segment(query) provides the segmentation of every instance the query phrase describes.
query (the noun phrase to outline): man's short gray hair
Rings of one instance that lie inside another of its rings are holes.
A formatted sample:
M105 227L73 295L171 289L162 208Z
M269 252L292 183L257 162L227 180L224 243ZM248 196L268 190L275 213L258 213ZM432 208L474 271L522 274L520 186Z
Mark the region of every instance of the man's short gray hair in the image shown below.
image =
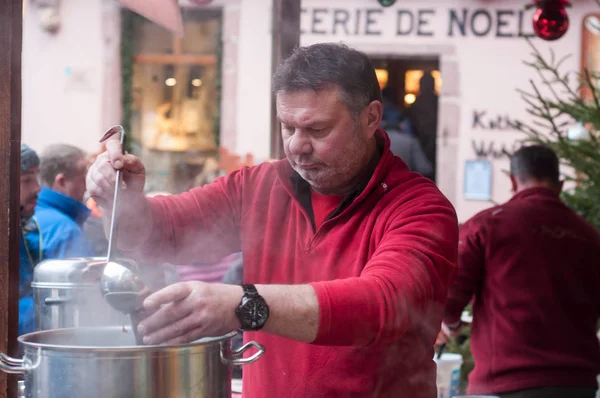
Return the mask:
M531 179L539 181L547 181L551 183L556 184L560 182L559 160L555 152L549 147L541 145L532 145L522 147L513 154L510 159L510 171L512 175L524 181Z
M77 173L80 161L86 157L86 153L81 149L71 145L65 144L54 144L47 147L42 153L40 157L41 162L40 167L40 178L42 186L51 187L54 183L55 179L58 174L64 174L68 179Z
M381 91L373 65L370 59L366 54L338 43L321 43L297 48L279 67L273 78L273 90L275 94L282 92L291 92L299 90L310 89L317 91L324 89L331 85L338 86L340 90L340 100L345 104L352 115L356 116L372 101L382 101Z

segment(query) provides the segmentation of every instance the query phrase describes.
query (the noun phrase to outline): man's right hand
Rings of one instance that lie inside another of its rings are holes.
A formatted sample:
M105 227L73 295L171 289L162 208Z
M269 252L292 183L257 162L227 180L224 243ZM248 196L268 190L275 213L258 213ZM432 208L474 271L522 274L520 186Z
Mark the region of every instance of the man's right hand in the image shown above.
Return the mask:
M98 156L88 172L86 181L89 194L103 210L105 228L109 227L113 203L117 169L122 170L123 182L120 192L118 211L118 216L121 221L118 226L120 235L118 245L120 250L132 251L144 243L152 231L153 221L151 208L144 194L145 174L145 169L141 161L136 157L130 154L122 154L121 144L117 136L113 136L106 143L107 151Z
M130 154L123 154L121 144L116 134L106 141L106 145L107 151L99 155L88 171L86 183L88 192L101 208L108 210L112 210L112 205L117 169L122 170L124 184L122 194L125 203L130 200L144 197L143 191L145 183L145 168L139 158Z

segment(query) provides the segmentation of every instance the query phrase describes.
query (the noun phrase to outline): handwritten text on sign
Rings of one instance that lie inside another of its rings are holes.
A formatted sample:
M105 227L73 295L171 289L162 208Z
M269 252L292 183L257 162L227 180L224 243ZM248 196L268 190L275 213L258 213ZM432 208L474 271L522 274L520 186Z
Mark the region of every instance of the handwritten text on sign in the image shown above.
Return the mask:
M472 111L472 122L471 126L473 130L505 131L520 131L522 127L521 123L518 120L514 119L507 115L499 114L492 114L486 110L481 110L477 109Z
M475 131L499 133L502 132L515 132L521 130L521 123L517 120L505 114L495 114L486 110L474 109L472 112L471 129ZM483 139L471 139L471 145L475 156L479 159L486 159L491 160L504 158L512 155L522 145L519 139L507 143L505 138L501 142L497 142L492 138L487 136Z
M512 143L498 142L491 140L479 140L471 139L471 145L476 158L481 159L489 159L487 160L499 159L509 157L521 147L522 143L518 141L510 142Z
M378 36L382 35L391 28L396 36L415 36L432 37L440 34L449 37L495 37L502 38L525 37L534 37L531 28L531 19L524 10L477 8L478 9L457 8L441 11L433 8L413 9L394 9L372 8L352 9L316 7L302 9L302 34L356 36ZM443 32L437 26L441 21L445 24ZM390 13L396 13L392 18L385 14Z

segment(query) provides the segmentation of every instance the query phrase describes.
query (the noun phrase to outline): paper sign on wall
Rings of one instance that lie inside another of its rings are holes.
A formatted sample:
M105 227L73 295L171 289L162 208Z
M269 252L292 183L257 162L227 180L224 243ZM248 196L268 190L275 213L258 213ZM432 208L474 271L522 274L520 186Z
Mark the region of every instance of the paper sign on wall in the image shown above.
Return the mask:
M465 200L491 200L492 196L492 163L487 160L470 160L465 162L464 197Z

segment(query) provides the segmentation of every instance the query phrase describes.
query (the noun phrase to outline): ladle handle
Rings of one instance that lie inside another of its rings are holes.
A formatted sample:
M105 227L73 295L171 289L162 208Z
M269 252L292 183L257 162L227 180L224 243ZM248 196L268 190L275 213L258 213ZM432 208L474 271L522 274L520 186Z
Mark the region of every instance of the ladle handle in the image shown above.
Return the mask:
M107 261L109 262L114 260L116 241L116 226L117 210L117 206L119 202L119 195L122 182L122 178L121 177L122 173L121 169L117 169L116 174L113 202L113 206L111 216L109 233L108 246ZM125 132L122 126L116 126L120 133L120 141L123 153L125 153L124 144ZM107 139L109 136L107 138L108 132L103 139Z
M143 338L143 337L138 331L138 326L142 319L143 321L143 317L140 311L136 311L128 315L129 316L131 325L133 334L134 334L135 340L137 345L144 345Z

